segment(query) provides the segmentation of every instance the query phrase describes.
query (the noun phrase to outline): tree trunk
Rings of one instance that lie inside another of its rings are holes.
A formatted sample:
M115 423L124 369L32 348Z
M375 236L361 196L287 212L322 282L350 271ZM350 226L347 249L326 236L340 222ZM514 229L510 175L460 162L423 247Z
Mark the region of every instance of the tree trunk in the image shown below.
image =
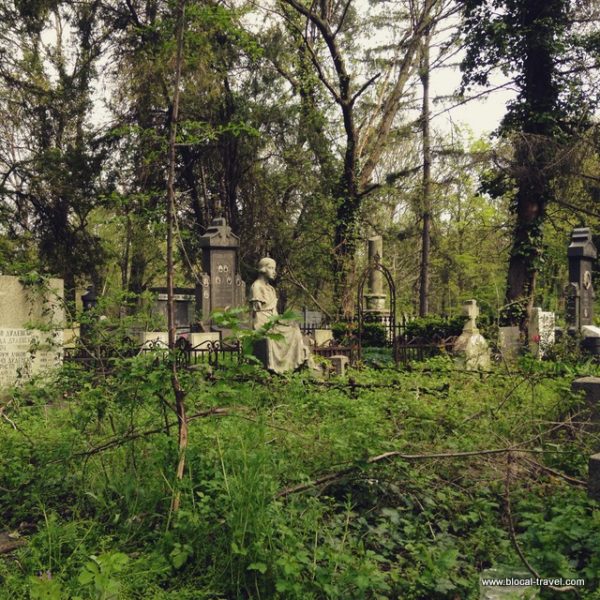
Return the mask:
M555 78L554 49L554 37L556 26L563 18L564 0L533 0L523 4L521 17L525 33L525 43L523 67L522 100L525 113L521 133L516 143L516 164L517 193L513 210L516 216L507 277L506 302L502 322L520 327L521 331L527 333L527 325L534 299L542 245L542 228L545 217L545 208L551 196L551 166L555 159L555 150L559 101L559 92Z
M172 388L175 396L175 404L178 421L178 443L179 457L176 472L176 477L179 482L183 479L188 438L188 428L185 405L185 393L180 383L175 355L176 329L174 294L174 247L175 193L174 187L175 175L177 123L179 112L180 84L183 56L183 40L185 9L185 0L179 0L177 8L176 34L177 48L175 70L175 78L169 131L167 189L167 300L169 349L171 354L170 359ZM173 496L171 508L174 512L178 511L180 504L180 491L177 487Z
M426 32L422 46L420 73L423 93L422 110L423 173L422 192L422 207L421 258L419 296L419 314L422 318L429 313L429 293L430 275L429 271L431 236L431 165L432 161L431 148L430 123L430 39L429 32Z

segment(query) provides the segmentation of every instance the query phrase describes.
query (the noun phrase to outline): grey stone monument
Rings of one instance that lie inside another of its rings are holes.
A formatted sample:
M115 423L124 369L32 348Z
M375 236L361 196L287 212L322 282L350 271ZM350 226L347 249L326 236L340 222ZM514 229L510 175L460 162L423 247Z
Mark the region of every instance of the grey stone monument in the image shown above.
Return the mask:
M389 314L385 308L386 295L383 290L383 273L377 269L373 269L370 274L369 278L368 291L365 295L366 301L366 314L374 316L386 316ZM381 236L375 236L368 239L368 256L369 264L372 265L380 263L382 259L383 249L383 242Z
M202 249L202 270L201 283L196 288L196 303L200 311L201 321L205 324L210 323L210 312L218 310L241 307L245 305L245 286L239 272L239 238L234 234L224 218L215 218L204 235L200 237L199 244Z
M476 300L472 299L465 302L463 306L463 311L468 317L461 334L457 339L452 350L457 356L460 363L464 363L465 368L469 370L486 369L490 369L490 352L487 341L480 333L477 327L476 319L479 315L479 310Z
M592 234L590 228L575 228L572 233L571 242L568 248L569 276L569 283L567 287L567 301L566 320L571 330L579 332L583 326L593 326L593 306L595 295L592 283L592 263L597 257L597 250L592 240Z
M36 286L24 286L17 276L0 276L0 388L12 385L20 379L26 380L34 375L48 372L60 366L63 358L64 298L64 284L62 279L49 279L46 287L41 289Z

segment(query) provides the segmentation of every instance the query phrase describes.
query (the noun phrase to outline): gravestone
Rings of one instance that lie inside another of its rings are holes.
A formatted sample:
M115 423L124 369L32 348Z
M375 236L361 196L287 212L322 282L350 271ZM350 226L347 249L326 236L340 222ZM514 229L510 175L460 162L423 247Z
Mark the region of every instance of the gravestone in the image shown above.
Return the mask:
M498 343L500 353L503 359L508 362L511 362L517 359L521 350L521 333L518 326L499 326Z
M175 317L176 330L190 330L196 318L196 297L194 288L175 288L173 296ZM168 299L167 288L161 287L151 288L150 291L157 294L155 303L153 307L153 314L163 317L165 325L168 321Z
M588 465L589 469L588 472L588 497L599 502L600 502L600 454L595 454L590 456Z
M323 321L323 312L316 310L308 310L305 306L302 311L303 323L303 329L309 329L318 328L322 325Z
M200 237L199 244L202 249L202 268L201 283L196 286L196 302L200 312L201 321L207 326L210 322L210 312L227 308L236 308L245 306L245 286L239 271L239 238L234 234L224 218L215 218L204 235Z
M43 290L33 286L24 286L16 276L0 276L0 388L12 385L20 378L25 380L34 375L46 373L61 366L63 357L64 299L64 284L62 279L49 279L47 288Z
M333 338L333 331L329 329L315 329L312 333L312 337L315 346L319 347L323 346L332 342Z
M566 320L571 329L578 332L584 326L593 326L593 306L595 295L592 282L592 263L597 257L597 250L593 242L591 230L587 228L575 228L572 233L571 242L568 248L569 276L569 283L566 291L567 301Z
M465 302L463 306L463 312L469 317L463 328L463 331L454 344L453 351L457 356L460 363L464 363L465 368L470 370L483 369L485 370L490 368L490 351L486 340L480 333L477 327L476 319L479 315L479 310L476 300L472 299Z
M536 357L541 359L548 351L555 342L555 333L556 325L555 314L552 312L543 311L538 307L533 308L529 325L529 337L530 341L529 346L531 353Z

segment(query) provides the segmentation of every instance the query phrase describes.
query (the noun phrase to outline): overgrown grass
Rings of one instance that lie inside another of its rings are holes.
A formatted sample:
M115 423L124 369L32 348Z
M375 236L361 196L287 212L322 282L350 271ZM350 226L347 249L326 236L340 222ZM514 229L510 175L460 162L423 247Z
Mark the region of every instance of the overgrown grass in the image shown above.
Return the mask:
M191 422L186 474L181 491L182 507L176 515L170 512L177 458L176 427L167 370L147 356L119 361L109 375L101 376L69 366L53 381L28 384L3 398L5 419L0 420L0 530L22 536L27 544L0 558L0 598L99 599L368 598L478 598L478 573L496 564L523 568L510 535L509 502L518 545L535 569L545 577L586 578L580 597L599 598L600 510L577 481L587 479L587 457L599 448L599 436L586 425L590 408L569 390L578 368L524 360L512 373L500 368L487 376L457 371L442 357L403 371L389 369L354 371L346 378L316 383L303 374L274 378L251 365L213 374L185 373L183 379ZM312 484L327 474L327 484Z

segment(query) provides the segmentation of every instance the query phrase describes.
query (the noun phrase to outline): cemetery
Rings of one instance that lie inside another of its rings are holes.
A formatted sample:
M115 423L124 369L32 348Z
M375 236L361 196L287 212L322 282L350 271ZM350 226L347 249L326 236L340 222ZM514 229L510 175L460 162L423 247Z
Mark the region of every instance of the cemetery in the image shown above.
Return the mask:
M247 597L307 597L494 597L498 590L523 598L537 598L595 585L598 536L595 503L600 501L600 362L595 342L593 273L596 250L590 229L574 229L566 249L565 315L532 308L527 340L515 326L480 327L481 312L476 299L466 300L457 319L437 320L437 330L420 326L396 311L396 286L386 262L381 236L368 239L365 267L356 287L356 318L335 324L316 308L278 314L277 263L269 257L258 261L252 286L239 275L239 243L224 219L217 219L203 242L203 276L196 288L151 291L146 331L130 324L120 331L91 287L82 297L80 323L67 323L62 279L34 285L16 277L2 276L2 367L3 403L2 515L9 525L0 536L0 576L11 597L18 597L22 576L12 567L48 560L51 575L29 575L30 590L45 589L60 599L89 580L119 591L115 598L136 597L136 588L154 598L168 597L170 588L190 595L215 584L218 569L227 568L234 578L221 585L222 597ZM184 477L166 487L169 463L177 462L177 413L171 397L173 367L185 392L187 436ZM528 580L532 572L579 584L486 585L487 578ZM170 347L169 332L156 326L167 323L168 295L174 299L175 344ZM72 583L62 561L82 560ZM575 360L557 359L559 344L566 344ZM173 520L167 532L156 530L165 517Z
M395 2L151 0L4 1L0 12L0 600L600 600L600 259L600 155L598 73L600 4L570 0L399 0Z

